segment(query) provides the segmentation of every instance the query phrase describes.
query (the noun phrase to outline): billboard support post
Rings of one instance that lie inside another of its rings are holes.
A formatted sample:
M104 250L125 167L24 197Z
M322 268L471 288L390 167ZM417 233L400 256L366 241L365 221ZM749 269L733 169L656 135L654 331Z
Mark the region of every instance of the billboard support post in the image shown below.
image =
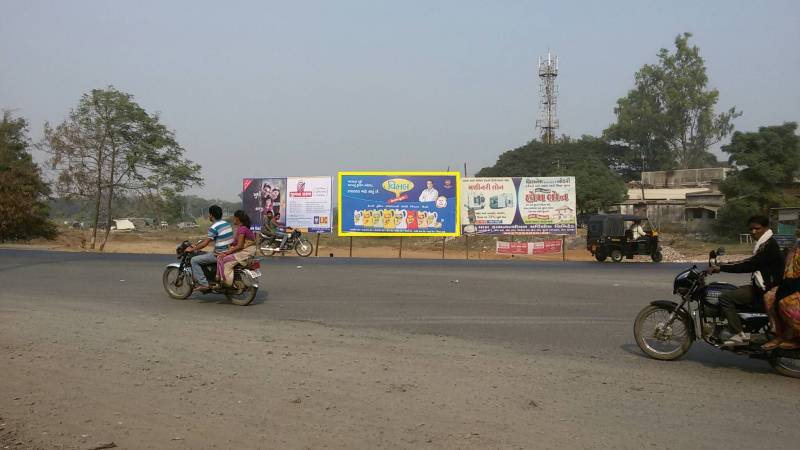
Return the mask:
M446 237L442 237L442 259L445 259L446 240Z
M349 240L349 257L352 258L353 244L353 237L350 237Z
M399 254L399 259L402 259L403 241L403 236L400 236Z
M566 260L566 236L564 235L562 235L562 262L565 262Z
M469 235L465 235L465 239L466 245L465 244L466 250L466 260L469 260Z
M317 232L316 235L315 255L315 257L318 257L319 244L320 240L320 234L322 233Z

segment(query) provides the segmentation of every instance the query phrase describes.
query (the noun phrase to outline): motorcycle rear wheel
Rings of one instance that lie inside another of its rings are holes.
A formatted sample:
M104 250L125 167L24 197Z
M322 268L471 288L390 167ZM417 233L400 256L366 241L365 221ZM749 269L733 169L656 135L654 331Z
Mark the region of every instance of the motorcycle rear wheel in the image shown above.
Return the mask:
M777 349L770 354L768 361L775 371L782 375L794 378L800 378L800 350L788 351Z
M309 240L305 239L300 239L295 246L295 250L300 257L306 257L310 255L313 251L313 244Z
M164 272L162 278L163 286L167 294L172 298L182 300L187 298L191 295L193 288L191 280L187 279L187 273L181 273L177 267L168 267Z
M257 294L258 288L254 287L246 287L241 294L237 294L233 292L227 291L225 293L226 298L230 301L235 305L242 306L246 306L250 304L255 298ZM234 283L241 283L241 281L237 281Z
M637 315L634 325L634 334L637 344L641 350L651 358L668 361L678 359L688 351L692 344L689 324L685 323L680 317L676 317L669 328L659 330L666 322L672 311L662 306L648 305Z
M275 252L275 250L270 245L274 242L271 240L265 240L267 239L263 240L259 243L259 252L264 256L272 256Z

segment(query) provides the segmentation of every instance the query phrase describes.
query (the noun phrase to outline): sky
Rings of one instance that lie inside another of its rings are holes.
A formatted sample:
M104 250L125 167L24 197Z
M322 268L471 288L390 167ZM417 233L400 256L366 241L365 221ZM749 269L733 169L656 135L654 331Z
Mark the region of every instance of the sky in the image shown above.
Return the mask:
M0 107L29 120L32 141L40 140L43 122L61 123L85 92L110 85L131 94L150 113L159 113L164 124L174 131L188 158L201 164L205 184L190 193L235 201L244 177L332 175L341 170L462 170L465 162L469 174L494 163L502 152L519 147L537 136L538 89L537 58L551 51L559 56L558 135L599 135L614 119L615 101L633 87L634 73L644 64L656 62L659 48L672 48L676 35L689 31L706 61L711 86L720 90L719 111L735 106L745 113L734 122L737 130L754 131L760 126L800 120L800 1L549 1L226 1L0 1Z

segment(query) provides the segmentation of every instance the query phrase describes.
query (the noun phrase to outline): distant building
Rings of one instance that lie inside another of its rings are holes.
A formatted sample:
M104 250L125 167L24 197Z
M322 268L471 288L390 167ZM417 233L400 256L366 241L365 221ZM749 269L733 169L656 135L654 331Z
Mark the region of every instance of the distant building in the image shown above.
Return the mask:
M718 211L724 204L724 196L717 188L725 178L729 168L705 168L668 171L646 172L642 173L642 181L629 183L627 200L610 208L608 212L646 216L657 228L685 231L696 233L706 233L710 231Z

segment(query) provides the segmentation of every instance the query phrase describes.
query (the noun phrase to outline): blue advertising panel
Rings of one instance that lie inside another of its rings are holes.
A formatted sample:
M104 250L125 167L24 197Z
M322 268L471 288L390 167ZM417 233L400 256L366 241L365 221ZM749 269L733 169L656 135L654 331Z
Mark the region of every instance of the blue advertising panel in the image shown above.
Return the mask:
M339 234L343 236L456 236L460 234L459 199L459 172L340 172L338 190L339 199L338 218Z

